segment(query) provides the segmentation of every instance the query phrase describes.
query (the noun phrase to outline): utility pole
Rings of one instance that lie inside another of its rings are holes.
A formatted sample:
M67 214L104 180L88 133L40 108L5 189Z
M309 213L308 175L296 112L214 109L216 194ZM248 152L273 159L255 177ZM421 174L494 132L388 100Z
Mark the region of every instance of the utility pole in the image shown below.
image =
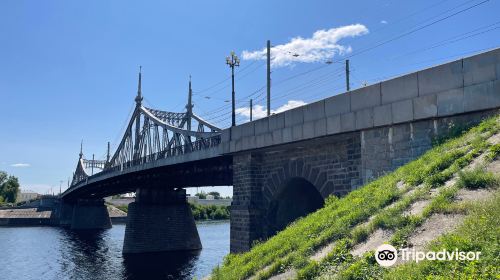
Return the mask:
M250 99L250 121L254 120L253 119L253 99Z
M59 195L61 195L62 191L62 186L63 180L60 180L60 186L59 191Z
M236 126L235 111L235 95L234 76L234 66L238 67L240 64L240 60L233 51L231 51L230 56L226 57L226 64L231 68L232 86L232 126Z
M350 91L350 86L349 77L350 73L349 66L349 61L347 58L346 63L346 68L345 66L346 74L346 87L347 91Z
M267 40L267 116L270 116L271 106L270 100L271 96L271 63L270 65L271 57L271 53L270 48L271 50L271 45L270 40Z

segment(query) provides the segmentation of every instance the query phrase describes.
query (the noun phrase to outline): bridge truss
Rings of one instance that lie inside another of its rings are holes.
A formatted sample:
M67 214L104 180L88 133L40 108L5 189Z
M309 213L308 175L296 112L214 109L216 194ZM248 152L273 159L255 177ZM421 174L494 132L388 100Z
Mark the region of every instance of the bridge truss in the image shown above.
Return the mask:
M141 71L139 75L138 92L136 98L136 106L122 138L114 154L110 156L108 142L108 155L106 160L84 159L82 150L72 181L71 186L89 178L86 168L96 169L106 172L125 169L134 166L170 157L174 157L195 151L206 149L219 145L221 141L221 129L204 120L193 112L191 81L189 81L189 88L188 103L186 107L186 112L181 113L164 111L146 107L142 105L141 81L142 77Z

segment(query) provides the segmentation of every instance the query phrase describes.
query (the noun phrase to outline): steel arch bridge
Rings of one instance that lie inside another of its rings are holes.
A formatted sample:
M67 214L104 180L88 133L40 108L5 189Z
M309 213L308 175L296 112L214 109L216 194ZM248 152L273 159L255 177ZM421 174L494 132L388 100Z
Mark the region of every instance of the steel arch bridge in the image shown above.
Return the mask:
M106 160L84 159L83 150L81 146L78 162L69 189L87 180L91 175L99 175L116 171L123 171L135 166L141 165L167 158L175 157L196 151L204 150L218 146L221 142L221 129L203 119L193 112L191 80L189 82L189 88L188 101L185 112L171 112L145 107L142 103L143 98L141 89L142 73L139 72L138 88L137 95L135 99L136 105L119 145L111 157L109 142ZM93 174L88 174L86 169L91 169ZM99 171L94 173L94 169Z

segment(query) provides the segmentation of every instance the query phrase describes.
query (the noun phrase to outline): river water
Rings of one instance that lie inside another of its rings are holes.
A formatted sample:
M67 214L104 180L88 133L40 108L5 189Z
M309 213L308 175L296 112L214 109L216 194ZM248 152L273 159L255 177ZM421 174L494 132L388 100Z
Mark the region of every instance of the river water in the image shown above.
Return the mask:
M125 229L125 225L115 225L109 230L86 232L77 232L66 229L51 227L0 227L0 279L131 279L200 279L209 274L213 268L222 262L224 256L229 253L229 221L222 222L208 222L196 223L203 247L200 252L185 254L178 253L168 254L142 254L131 258L122 256L122 249Z

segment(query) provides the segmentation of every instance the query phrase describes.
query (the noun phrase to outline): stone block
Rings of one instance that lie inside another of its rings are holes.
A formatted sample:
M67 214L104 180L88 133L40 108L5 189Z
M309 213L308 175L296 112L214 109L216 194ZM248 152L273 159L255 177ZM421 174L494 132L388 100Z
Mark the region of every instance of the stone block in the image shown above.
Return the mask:
M298 124L303 124L304 120L304 112L303 107L298 107L284 112L285 118L285 127L291 127Z
M253 136L242 137L242 150L247 150L256 148L256 138L257 137Z
M499 79L500 73L498 73L500 66L500 49L496 49L485 53L480 54L467 58L463 59L464 86L468 86L484 82L493 81L491 80Z
M231 139L231 130L229 129L224 129L223 131L222 129L221 137L221 141L224 142L229 142Z
M326 122L327 135L328 134L333 134L340 133L341 131L341 119L340 115L334 115L336 116L331 116L327 117Z
M292 128L292 140L295 141L302 140L303 138L303 125L301 124L297 124L299 125L294 125Z
M233 140L237 140L241 138L242 137L241 130L242 130L240 126L234 126L230 128L231 134L231 139Z
M381 83L382 104L386 104L391 103L402 100L410 99L418 96L418 82L417 73L410 74L393 79Z
M292 134L292 127L284 127L286 128L282 129L282 138L284 143L293 141Z
M325 118L325 104L324 99L320 101L316 102L306 105L303 107L304 121L305 122L316 120L321 118Z
M273 145L273 137L272 133L265 133L264 135L263 133L264 139L264 147L270 146Z
M402 100L404 101L395 102L391 104L391 108L392 114L393 123L400 123L409 121L413 120L413 109L412 100Z
M447 116L462 113L464 112L464 89L462 88L460 89L455 89L443 92L437 94L438 116Z
M326 135L326 130L327 124L326 126L327 121L326 118L322 118L315 121L314 122L314 136L317 137L323 136Z
M392 117L391 104L388 104L379 106L373 108L373 114L374 114L373 118L374 122L374 126L382 126L392 124Z
M254 123L255 135L258 135L263 134L269 132L269 118L263 118L252 122Z
M235 152L236 150L236 141L230 141L229 144L229 152Z
M234 141L235 143L234 147L234 151L241 151L243 148L243 139L241 138L239 139Z
M373 127L374 122L373 119L373 108L366 108L355 112L355 119L356 117L355 123L356 129L362 129L369 128Z
M256 148L261 148L265 146L265 141L264 134L259 135L255 136L256 142Z
M350 92L351 96L351 111L357 111L361 109L373 107L380 105L381 100L380 83L372 85L366 87L360 88Z
M413 99L413 105L414 117L416 120L419 119L429 118L437 116L438 107L437 106L437 98L435 94L430 94L432 95L421 96Z
M233 142L228 141L230 142L223 142L221 143L222 147L222 153L225 154L229 153L231 151L230 148L231 145L229 144Z
M463 87L462 61L460 60L423 70L417 73L418 77L418 84L419 96L422 96L458 88Z
M283 129L277 129L272 132L273 145L275 145L283 143Z
M254 124L253 122L249 122L245 123L237 126L239 126L241 130L241 135L242 137L246 137L255 135L255 131Z
M269 124L268 124L270 132L271 131L273 131L277 129L281 129L285 127L285 115L282 113L278 114L271 115L268 119L269 119Z
M351 108L350 107L350 93L344 93L326 99L324 100L325 104L325 112L326 116L331 116L350 112Z
M474 85L468 86L464 88L464 111L466 112L478 110L497 108L500 107L500 80L492 81Z
M303 125L303 132L302 134L304 139L312 138L315 137L314 130L314 121L308 121L310 122L305 122Z
M344 132L349 131L353 131L355 128L355 113L353 112L349 112L351 113L342 114L340 117L340 123L341 131Z

